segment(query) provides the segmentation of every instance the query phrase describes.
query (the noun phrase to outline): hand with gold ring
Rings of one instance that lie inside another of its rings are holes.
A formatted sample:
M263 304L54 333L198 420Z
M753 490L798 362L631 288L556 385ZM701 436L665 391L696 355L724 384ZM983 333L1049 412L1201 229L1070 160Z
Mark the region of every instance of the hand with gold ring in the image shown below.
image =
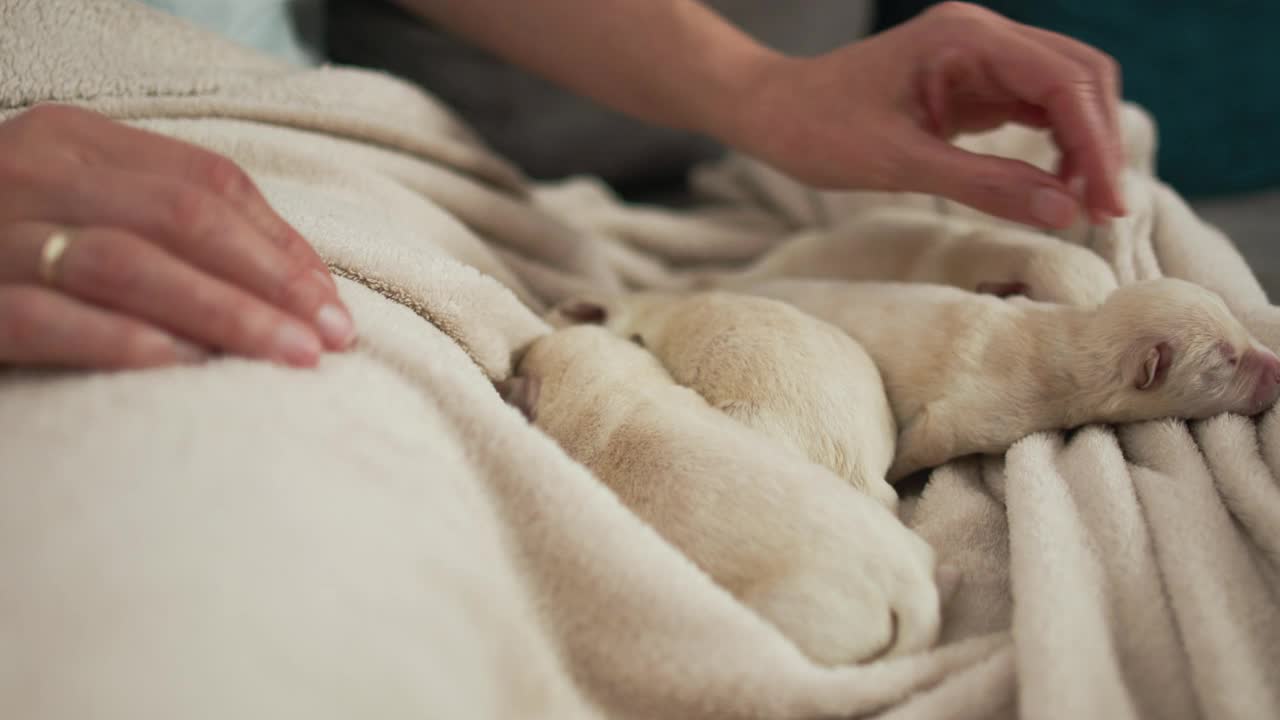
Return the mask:
M64 106L39 106L0 124L0 363L95 368L139 368L200 361L212 352L225 352L302 367L315 366L324 350L343 350L353 343L356 330L327 269L308 243L272 209L245 173L229 159L186 143L130 127L85 110Z

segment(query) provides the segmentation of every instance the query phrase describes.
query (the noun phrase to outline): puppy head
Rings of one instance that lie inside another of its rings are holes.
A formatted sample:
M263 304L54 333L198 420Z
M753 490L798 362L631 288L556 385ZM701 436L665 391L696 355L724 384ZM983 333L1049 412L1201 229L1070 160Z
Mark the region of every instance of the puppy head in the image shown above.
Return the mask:
M499 393L516 400L529 397L537 404L566 384L574 388L591 379L606 379L612 377L641 379L667 376L663 366L636 341L619 336L607 329L593 324L583 324L566 327L544 335L532 342L523 356L515 374L539 382L533 386L517 384L499 386Z
M1216 294L1188 282L1166 278L1123 286L1112 293L1099 310L1097 317L1104 345L1120 353L1115 363L1121 386L1113 397L1144 417L1205 418L1225 411L1252 416L1270 407L1280 395L1280 359L1251 336Z

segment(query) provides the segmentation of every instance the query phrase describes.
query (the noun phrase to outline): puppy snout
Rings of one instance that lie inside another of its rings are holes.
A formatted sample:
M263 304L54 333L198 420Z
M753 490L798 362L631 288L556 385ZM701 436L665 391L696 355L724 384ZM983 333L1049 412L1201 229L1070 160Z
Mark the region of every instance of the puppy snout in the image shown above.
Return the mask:
M1254 387L1251 399L1255 412L1261 412L1275 403L1280 394L1280 358L1269 351L1252 349L1245 353L1243 360L1245 367L1254 376Z

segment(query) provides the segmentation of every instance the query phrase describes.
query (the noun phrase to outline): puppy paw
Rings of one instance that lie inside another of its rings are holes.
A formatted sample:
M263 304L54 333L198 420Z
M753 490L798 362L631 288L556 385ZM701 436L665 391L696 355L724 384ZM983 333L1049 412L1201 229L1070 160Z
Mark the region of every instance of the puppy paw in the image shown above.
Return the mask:
M879 520L850 528L843 546L828 545L812 548L803 568L749 594L744 601L783 632L801 651L820 664L834 666L861 663L922 651L935 644L941 627L941 599L935 576L934 553L927 543L878 505L883 514ZM941 572L944 582L954 584L954 573Z

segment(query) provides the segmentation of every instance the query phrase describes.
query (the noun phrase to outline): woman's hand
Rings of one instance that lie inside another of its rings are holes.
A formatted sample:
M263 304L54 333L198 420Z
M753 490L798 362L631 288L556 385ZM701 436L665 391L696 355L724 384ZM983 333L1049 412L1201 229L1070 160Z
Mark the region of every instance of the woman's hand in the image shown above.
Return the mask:
M315 366L323 349L342 350L354 341L354 327L329 273L308 243L273 211L245 173L227 158L184 143L123 125L86 110L46 104L0 124L0 363L98 368L138 368L199 361L214 350L298 366Z
M710 129L722 128L727 140L804 182L826 188L922 192L944 196L995 215L1038 226L1060 228L1072 223L1080 207L1070 188L1075 177L1084 181L1083 205L1094 222L1126 213L1117 179L1124 160L1119 121L1119 73L1115 62L1100 51L1060 35L1022 25L974 5L949 1L898 27L817 58L771 58L760 63L754 85L711 123ZM1063 158L1055 176L1025 163L964 152L946 141L956 133L992 129L1009 121L1050 129Z
M513 62L620 111L651 122L704 133L766 161L803 182L831 189L912 191L941 195L1009 219L1046 227L1068 226L1081 209L1067 185L1076 176L1084 181L1083 205L1095 222L1125 212L1117 183L1123 150L1118 116L1119 80L1115 62L1101 52L1063 36L1015 23L980 7L956 1L940 4L904 25L815 59L788 58L761 45L696 0L544 0L514 4L504 0L397 0L406 7ZM1008 120L1051 129L1064 158L1056 177L1022 163L964 153L945 141L957 132L995 128Z

